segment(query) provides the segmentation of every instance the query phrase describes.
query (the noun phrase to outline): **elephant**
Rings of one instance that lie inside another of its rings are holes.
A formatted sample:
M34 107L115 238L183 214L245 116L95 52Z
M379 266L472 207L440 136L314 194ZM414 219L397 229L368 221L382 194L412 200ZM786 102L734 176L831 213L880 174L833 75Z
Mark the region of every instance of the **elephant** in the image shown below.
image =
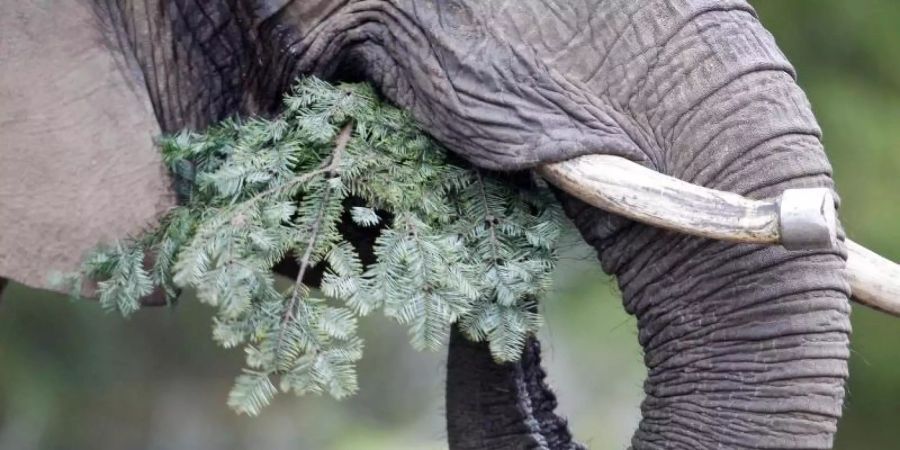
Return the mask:
M151 139L160 133L202 128L231 116L277 115L282 95L299 75L313 75L332 81L369 81L392 103L408 110L429 134L456 155L480 168L511 172L591 154L617 155L683 181L755 198L769 198L793 186L834 188L820 130L791 65L745 0L586 0L479 1L475 0L80 0L58 4L4 1L0 18L0 87L0 212L0 276L44 288L49 270L69 270L97 243L137 233L178 202ZM658 229L594 208L560 191L557 198L607 273L616 276L626 311L636 317L647 370L641 420L630 443L633 449L766 448L830 449L842 409L849 354L849 287L842 273L845 247L792 253L778 247L716 241ZM484 346L452 334L448 359L447 404L448 435L451 449L583 448L570 435L540 366L540 344L532 337L519 363L495 364Z

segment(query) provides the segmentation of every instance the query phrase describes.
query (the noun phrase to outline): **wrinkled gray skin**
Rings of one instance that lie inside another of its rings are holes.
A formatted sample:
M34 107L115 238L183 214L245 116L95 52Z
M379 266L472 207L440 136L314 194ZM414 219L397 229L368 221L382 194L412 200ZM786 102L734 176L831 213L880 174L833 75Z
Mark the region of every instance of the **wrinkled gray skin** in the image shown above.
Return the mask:
M686 181L755 198L774 196L787 187L832 186L831 170L820 143L820 132L792 68L746 2L687 0L508 0L222 1L166 0L126 2L98 1L95 12L110 36L108 48L124 56L124 68L148 94L162 131L200 127L234 114L276 113L281 95L297 74L315 74L328 79L363 79L373 82L390 100L409 110L441 143L478 166L500 170L524 169L589 153L617 154ZM641 421L631 443L635 449L684 448L830 448L841 411L847 370L849 323L848 287L842 277L843 255L835 252L789 253L780 248L730 244L665 232L613 216L561 195L561 201L588 243L596 249L603 269L617 277L626 310L636 316L648 372ZM452 449L572 448L564 423L552 413L555 401L543 381L534 341L520 364L500 366L491 363L484 348L455 337L451 345L448 372L448 430Z

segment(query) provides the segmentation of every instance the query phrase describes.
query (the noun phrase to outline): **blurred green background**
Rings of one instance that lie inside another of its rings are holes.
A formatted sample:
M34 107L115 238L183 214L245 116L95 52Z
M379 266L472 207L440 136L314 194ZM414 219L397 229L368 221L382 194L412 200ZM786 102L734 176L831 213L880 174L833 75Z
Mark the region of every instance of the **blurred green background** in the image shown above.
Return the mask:
M375 318L362 323L368 347L360 368L360 394L339 403L328 398L280 396L259 418L238 417L225 407L226 392L241 366L242 354L217 348L210 340L210 309L187 300L172 310L145 310L129 321L102 312L94 303L78 303L11 284L0 300L0 450L60 449L310 449L445 449L442 408L444 355L412 352L402 329ZM900 262L900 1L874 1L752 1L762 20L796 68L824 132L824 140L843 202L841 216L850 237ZM589 252L579 248L565 259L558 273L558 291L543 304L548 323L543 332L548 371L577 438L593 449L624 449L637 422L644 372L633 320L624 314L613 283L592 264ZM837 450L900 449L900 322L855 306L850 379L844 417L837 438Z

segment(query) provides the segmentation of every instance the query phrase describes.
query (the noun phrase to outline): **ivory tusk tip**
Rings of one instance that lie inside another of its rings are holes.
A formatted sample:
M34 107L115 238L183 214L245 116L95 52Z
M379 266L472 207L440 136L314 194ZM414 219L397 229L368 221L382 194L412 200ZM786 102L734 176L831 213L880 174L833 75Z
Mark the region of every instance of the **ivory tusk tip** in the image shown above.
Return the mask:
M848 239L846 243L848 252L847 259L847 276L852 292L852 298L858 302L883 312L900 317L900 266L864 247Z
M837 235L836 216L833 193L827 188L805 188L803 189L788 189L784 191L779 201L779 211L781 243L786 250L820 250L834 249L837 245Z

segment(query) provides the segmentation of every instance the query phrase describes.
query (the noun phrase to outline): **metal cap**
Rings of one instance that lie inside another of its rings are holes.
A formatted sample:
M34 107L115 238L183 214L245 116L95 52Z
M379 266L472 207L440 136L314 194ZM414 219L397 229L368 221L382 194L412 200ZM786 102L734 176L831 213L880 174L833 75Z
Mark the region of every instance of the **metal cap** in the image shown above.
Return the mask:
M829 188L803 188L801 189L788 189L783 192L779 204L779 209L781 244L786 250L812 250L833 249L837 247L836 226L836 215L833 194Z

